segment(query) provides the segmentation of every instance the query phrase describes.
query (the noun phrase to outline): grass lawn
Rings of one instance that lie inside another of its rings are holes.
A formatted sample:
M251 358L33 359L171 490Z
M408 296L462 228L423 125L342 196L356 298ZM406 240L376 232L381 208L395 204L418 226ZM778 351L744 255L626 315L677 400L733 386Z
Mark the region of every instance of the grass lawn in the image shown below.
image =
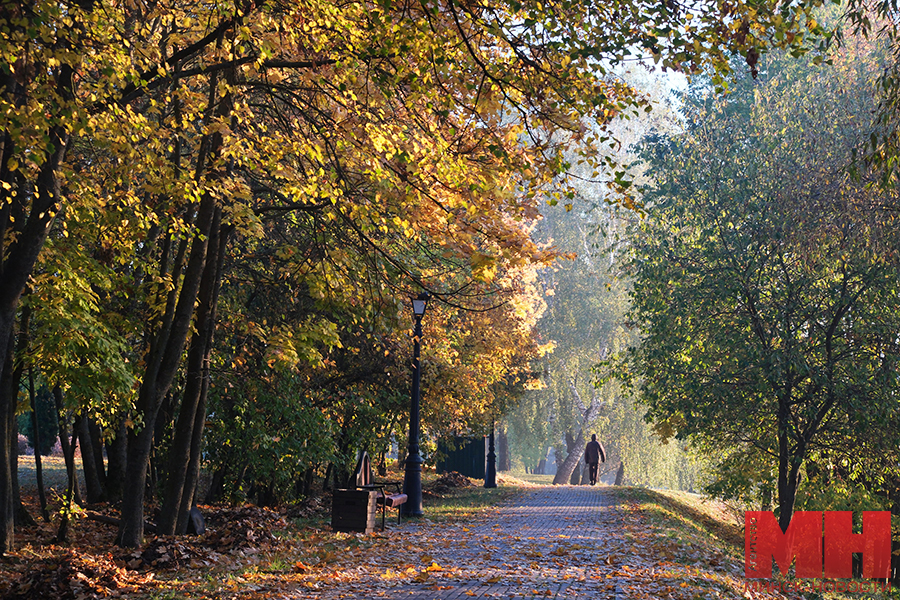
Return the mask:
M443 522L470 519L481 511L499 503L520 491L515 487L510 487L504 484L501 477L497 488L483 488L484 480L472 479L473 487L455 488L447 491L439 496L427 495L423 502L426 515L430 520ZM435 475L430 475L424 481L426 486Z
M537 485L551 485L553 482L554 475L534 474L530 474L522 472L514 472L509 472L509 475L521 481Z
M42 456L41 460L44 485L46 490L54 489L60 493L65 490L67 480L65 462L63 456ZM22 489L28 491L37 489L37 480L35 460L35 456L19 455L18 460L18 474L19 484ZM83 481L82 465L80 456L76 456L77 477L79 482Z

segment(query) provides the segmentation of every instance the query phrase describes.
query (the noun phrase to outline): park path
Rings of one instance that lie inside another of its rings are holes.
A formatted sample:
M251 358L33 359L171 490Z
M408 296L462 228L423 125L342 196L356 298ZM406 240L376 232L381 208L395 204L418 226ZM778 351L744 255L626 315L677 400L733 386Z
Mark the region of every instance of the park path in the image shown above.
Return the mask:
M697 596L680 594L679 578L659 555L659 550L645 544L646 527L636 507L621 501L609 487L549 486L530 489L503 505L482 514L476 522L467 525L424 522L396 527L365 550L362 562L356 553L338 559L331 577L324 579L317 589L297 590L300 599L331 600L342 598L382 598L394 600L466 600L470 598L512 599L533 598L616 600L647 598L693 598ZM716 592L704 597L725 597Z

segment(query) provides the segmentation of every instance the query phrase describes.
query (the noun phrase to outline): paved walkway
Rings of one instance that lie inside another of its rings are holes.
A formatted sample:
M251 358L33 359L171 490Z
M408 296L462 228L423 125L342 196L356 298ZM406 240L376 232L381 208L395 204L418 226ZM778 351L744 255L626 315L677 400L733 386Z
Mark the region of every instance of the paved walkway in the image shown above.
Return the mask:
M344 598L376 598L418 600L447 600L475 598L540 598L614 600L638 597L629 592L628 583L646 565L634 551L626 506L619 505L603 487L561 486L531 489L505 506L493 509L471 526L424 523L413 527L402 526L366 552L367 561L361 565L358 556L336 563L333 578L316 590L304 590L299 597L321 600Z

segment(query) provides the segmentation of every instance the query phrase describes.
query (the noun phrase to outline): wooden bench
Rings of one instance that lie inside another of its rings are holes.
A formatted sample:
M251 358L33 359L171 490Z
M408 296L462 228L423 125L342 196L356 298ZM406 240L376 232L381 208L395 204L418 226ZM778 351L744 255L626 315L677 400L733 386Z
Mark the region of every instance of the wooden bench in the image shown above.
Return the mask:
M373 477L370 460L366 451L363 451L358 461L352 479L357 489L364 490L374 490L376 494L376 503L381 507L382 519L381 529L385 529L385 514L387 508L397 508L398 518L398 524L402 523L400 506L407 501L408 496L402 492L402 482L376 482ZM388 487L396 488L396 492L387 491Z

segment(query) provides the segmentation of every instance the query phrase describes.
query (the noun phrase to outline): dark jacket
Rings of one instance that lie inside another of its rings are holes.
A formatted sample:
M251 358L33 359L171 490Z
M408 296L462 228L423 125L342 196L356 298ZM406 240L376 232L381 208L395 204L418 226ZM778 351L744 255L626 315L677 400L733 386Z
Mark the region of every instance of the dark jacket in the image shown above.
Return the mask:
M588 442L585 449L585 463L592 464L606 461L605 451L601 443L597 441L593 441Z

